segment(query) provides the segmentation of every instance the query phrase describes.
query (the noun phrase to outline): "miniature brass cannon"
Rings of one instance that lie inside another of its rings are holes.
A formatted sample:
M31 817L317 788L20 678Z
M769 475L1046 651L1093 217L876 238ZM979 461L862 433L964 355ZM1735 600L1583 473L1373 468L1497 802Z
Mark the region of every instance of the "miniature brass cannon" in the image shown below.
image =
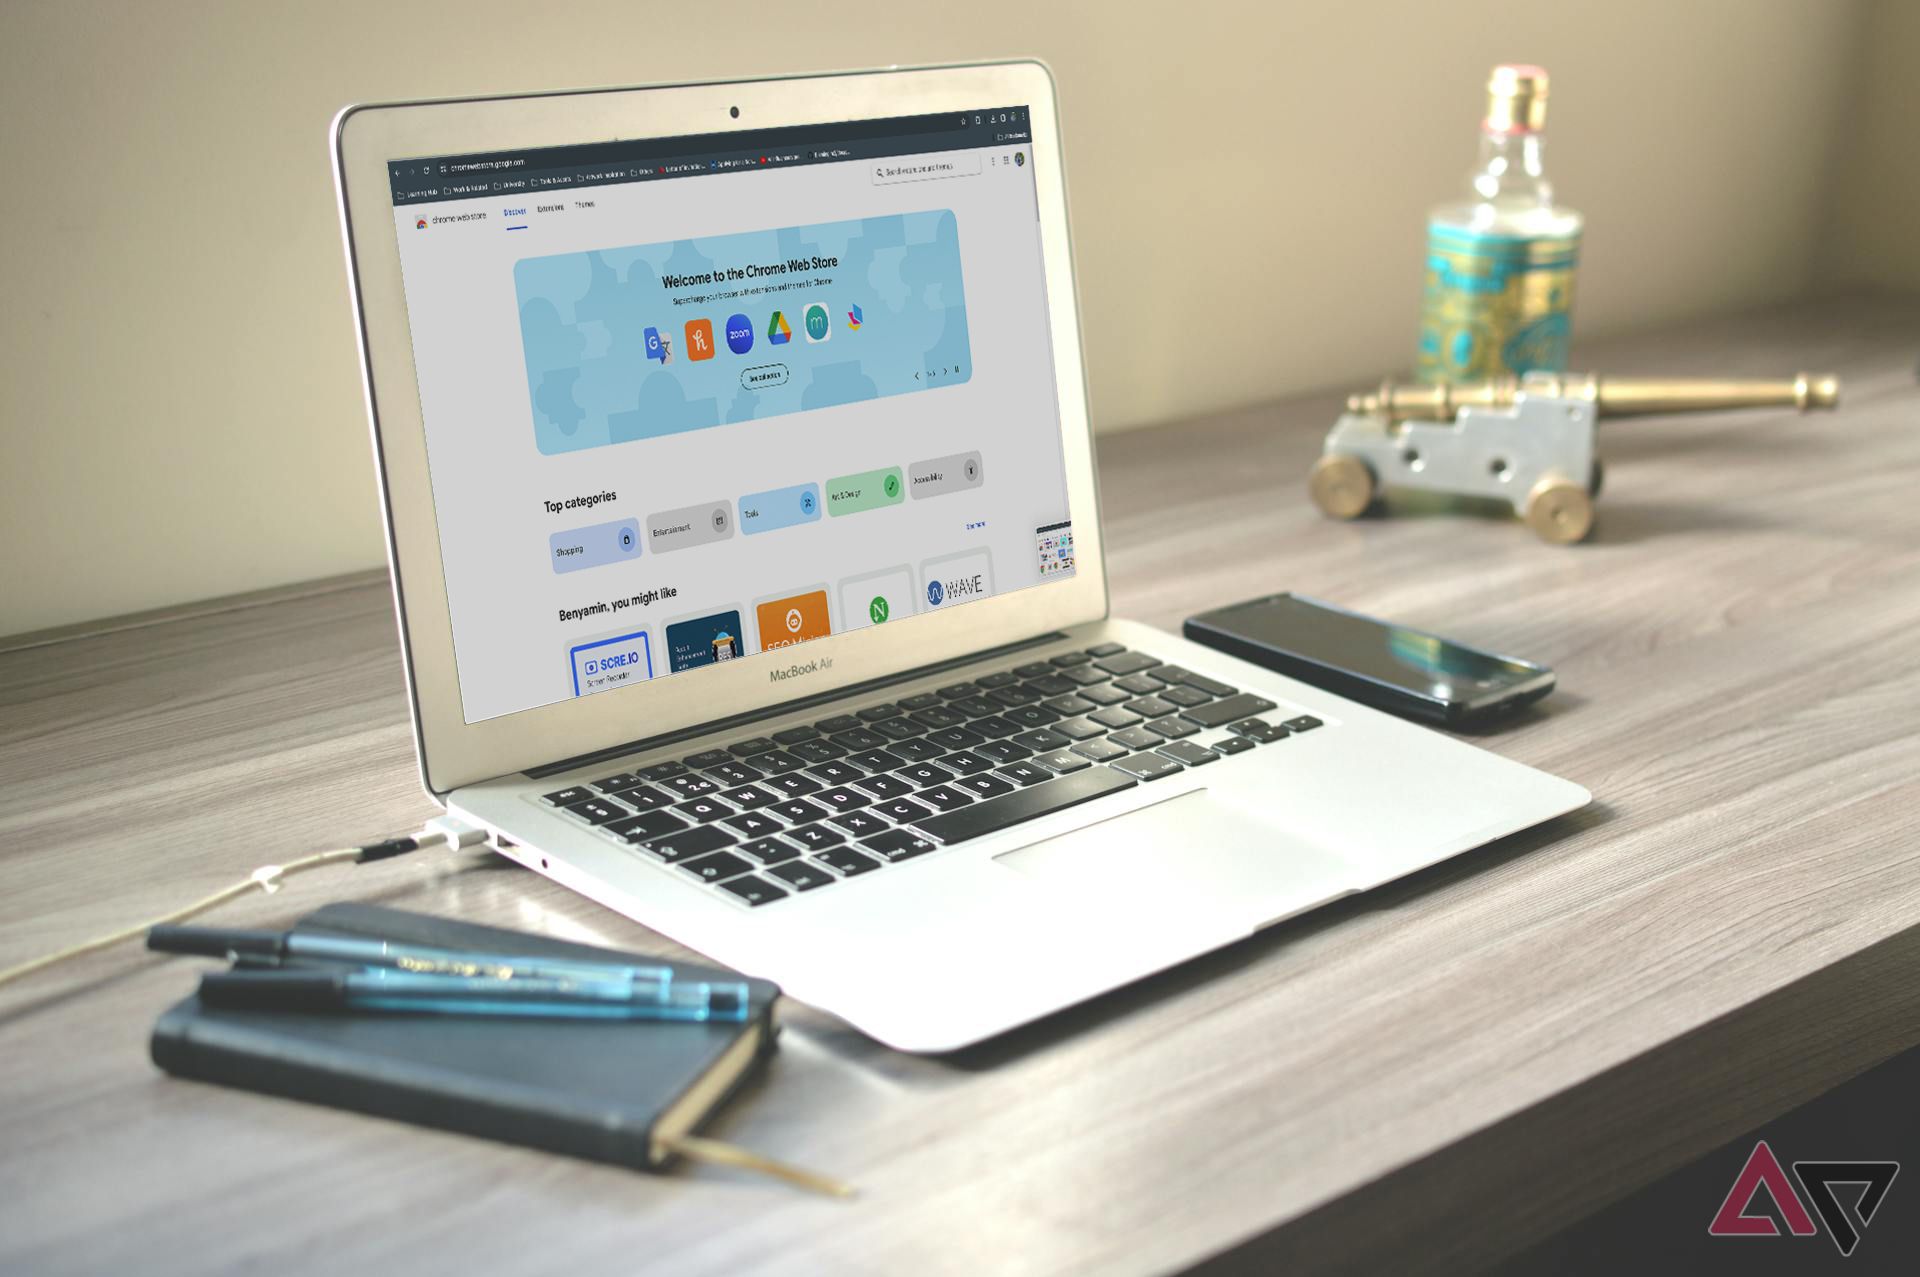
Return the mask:
M1329 516L1349 520L1365 512L1385 489L1404 489L1506 502L1545 542L1577 543L1591 532L1602 473L1594 436L1600 418L1769 406L1834 408L1840 395L1836 377L1801 374L1790 380L1646 379L1535 373L1462 385L1399 385L1389 381L1372 394L1353 395L1328 437L1308 480L1312 500Z

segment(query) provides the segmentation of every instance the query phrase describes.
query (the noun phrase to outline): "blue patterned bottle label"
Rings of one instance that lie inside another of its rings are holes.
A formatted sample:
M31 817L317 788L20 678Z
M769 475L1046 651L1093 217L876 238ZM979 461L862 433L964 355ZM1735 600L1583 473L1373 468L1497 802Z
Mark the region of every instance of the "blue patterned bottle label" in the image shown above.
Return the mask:
M1565 371L1580 236L1535 237L1481 233L1430 223L1425 292L1417 371L1421 381L1464 381L1532 371Z

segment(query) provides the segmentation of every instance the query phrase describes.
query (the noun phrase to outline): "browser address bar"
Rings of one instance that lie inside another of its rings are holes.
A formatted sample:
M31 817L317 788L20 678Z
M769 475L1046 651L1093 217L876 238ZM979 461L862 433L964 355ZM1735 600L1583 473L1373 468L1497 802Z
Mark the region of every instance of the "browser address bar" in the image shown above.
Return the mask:
M895 161L891 160L874 162L872 184L881 185L978 175L983 170L978 153L957 152L950 155Z

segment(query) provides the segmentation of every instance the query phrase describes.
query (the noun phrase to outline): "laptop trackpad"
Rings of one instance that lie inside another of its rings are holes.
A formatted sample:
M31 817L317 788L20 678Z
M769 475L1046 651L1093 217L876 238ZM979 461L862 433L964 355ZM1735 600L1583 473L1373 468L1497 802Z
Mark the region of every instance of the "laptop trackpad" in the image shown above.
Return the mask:
M1159 911L1201 909L1213 914L1244 915L1249 926L1259 926L1349 893L1355 874L1351 866L1261 817L1198 789L996 857L997 863L1025 876L1060 887L1081 898L1137 900Z

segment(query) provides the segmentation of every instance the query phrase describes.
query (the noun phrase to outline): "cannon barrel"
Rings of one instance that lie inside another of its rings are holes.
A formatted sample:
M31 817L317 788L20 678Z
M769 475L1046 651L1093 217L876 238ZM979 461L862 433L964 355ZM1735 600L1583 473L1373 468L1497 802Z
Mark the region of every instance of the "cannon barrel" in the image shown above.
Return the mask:
M1520 378L1509 377L1462 384L1397 384L1389 380L1373 393L1350 396L1348 412L1383 416L1393 420L1451 421L1462 407L1511 408L1518 394L1583 401L1594 404L1598 418L1718 410L1752 407L1792 406L1802 410L1837 407L1840 386L1835 376L1802 373L1786 380L1693 379L1603 377L1598 374L1532 373Z

